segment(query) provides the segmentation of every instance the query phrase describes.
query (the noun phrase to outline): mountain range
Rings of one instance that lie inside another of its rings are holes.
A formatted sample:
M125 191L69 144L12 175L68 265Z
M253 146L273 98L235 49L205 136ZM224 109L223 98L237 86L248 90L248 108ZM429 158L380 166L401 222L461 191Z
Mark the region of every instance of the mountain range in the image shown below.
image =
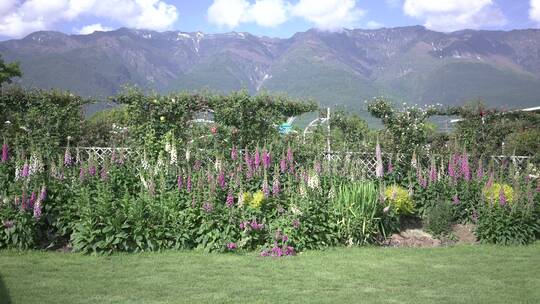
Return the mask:
M457 104L480 99L492 106L511 108L540 105L540 30L486 31L466 30L444 34L419 26L370 30L358 29L344 29L338 32L326 32L313 29L298 33L287 39L260 37L245 33L234 32L219 34L173 31L161 32L123 28L107 32L97 32L87 35L69 35L58 32L46 31L35 32L22 39L0 42L0 52L6 61L19 60L24 74L19 83L30 87L67 89L79 94L103 99L118 92L126 83L161 92L204 89L225 93L232 90L246 89L253 93L263 90L314 99L322 105L342 105L352 110L362 111L364 101L375 96L386 95L398 102Z

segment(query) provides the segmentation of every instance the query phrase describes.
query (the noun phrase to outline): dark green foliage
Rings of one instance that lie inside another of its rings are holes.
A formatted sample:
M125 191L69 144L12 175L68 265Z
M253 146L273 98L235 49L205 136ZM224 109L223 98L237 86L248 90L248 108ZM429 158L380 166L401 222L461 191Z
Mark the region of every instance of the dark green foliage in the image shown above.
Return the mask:
M21 77L22 73L18 62L5 63L3 59L2 60L2 56L0 53L0 87L5 83L11 83L13 77Z
M487 206L480 209L477 226L475 232L479 240L484 243L492 243L504 245L523 245L533 243L540 232L540 216L537 210L529 208L517 206L511 207L491 206Z
M436 204L428 209L425 216L424 221L425 226L426 230L436 236L441 236L446 235L450 232L454 219L454 212L450 203L442 201Z

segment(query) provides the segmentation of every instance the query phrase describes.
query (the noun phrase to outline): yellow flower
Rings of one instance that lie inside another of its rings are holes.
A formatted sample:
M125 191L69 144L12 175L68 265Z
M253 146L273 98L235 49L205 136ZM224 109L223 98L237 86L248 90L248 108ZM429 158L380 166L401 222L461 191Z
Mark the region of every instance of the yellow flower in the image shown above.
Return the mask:
M499 203L501 198L501 190L502 188L502 193L504 193L504 198L506 199L506 203L511 204L513 201L513 196L514 192L512 187L507 184L495 183L493 183L490 187L486 187L484 190L484 196L487 202L490 203ZM497 205L499 204L494 204Z
M260 190L256 192L255 192L252 197L250 202L249 203L250 206L255 209L259 209L261 206L264 200L264 193Z
M394 186L389 186L385 188L384 195L386 201L390 202L390 205L395 209L397 214L412 214L414 211L414 203L411 197L406 189L396 185L392 185Z
M160 119L161 122L163 122L167 119L163 116L161 116Z

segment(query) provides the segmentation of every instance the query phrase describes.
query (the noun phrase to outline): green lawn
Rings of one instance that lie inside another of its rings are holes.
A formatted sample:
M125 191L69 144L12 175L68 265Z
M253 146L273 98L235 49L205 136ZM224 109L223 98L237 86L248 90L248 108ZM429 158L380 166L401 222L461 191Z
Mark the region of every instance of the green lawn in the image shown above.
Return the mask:
M91 256L46 252L0 251L0 303L223 303L275 303L282 302L305 303L540 303L540 243L525 247L469 246L427 249L367 248L344 248L304 253L294 257L277 259L259 257L254 254L239 255L229 254L206 254L195 252L176 252Z

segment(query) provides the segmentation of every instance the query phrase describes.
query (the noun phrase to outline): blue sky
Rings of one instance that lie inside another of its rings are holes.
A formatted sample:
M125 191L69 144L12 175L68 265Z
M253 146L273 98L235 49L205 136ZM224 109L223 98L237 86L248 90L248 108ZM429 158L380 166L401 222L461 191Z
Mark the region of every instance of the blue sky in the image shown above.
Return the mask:
M161 31L165 30L198 31L209 33L239 31L275 37L289 37L296 32L314 28L331 31L343 28L367 28L390 27L420 24L434 30L446 32L468 28L477 29L503 29L536 28L540 27L540 0L355 0L203 0L197 1L173 0L0 0L0 40L19 38L38 30L56 30L68 33L90 33L96 30L111 30L119 27L144 28Z

